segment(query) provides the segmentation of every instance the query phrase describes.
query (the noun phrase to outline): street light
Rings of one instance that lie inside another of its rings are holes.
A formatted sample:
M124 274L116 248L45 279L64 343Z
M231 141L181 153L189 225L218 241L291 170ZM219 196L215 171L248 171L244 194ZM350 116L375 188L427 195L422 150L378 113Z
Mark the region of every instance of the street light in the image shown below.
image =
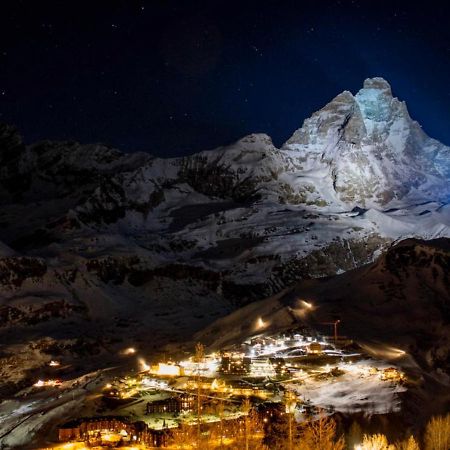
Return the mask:
M304 300L302 300L302 303L306 308L311 309L313 308L313 304Z

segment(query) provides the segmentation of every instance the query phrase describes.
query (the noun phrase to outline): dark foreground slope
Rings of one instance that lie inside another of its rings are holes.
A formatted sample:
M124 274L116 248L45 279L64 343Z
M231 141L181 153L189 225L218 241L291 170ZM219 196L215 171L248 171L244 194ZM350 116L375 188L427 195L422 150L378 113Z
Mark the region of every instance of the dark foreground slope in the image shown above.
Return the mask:
M302 281L280 295L251 304L216 322L195 337L213 347L235 342L259 332L254 325L260 316L266 325L265 333L276 332L303 324L322 330L327 330L323 323L341 319L339 332L356 340L375 356L393 360L404 368L416 383L404 405L414 414L419 411L425 418L431 413L449 410L450 404L450 239L423 241L410 239L403 241L392 247L375 262L366 266L334 277ZM302 298L315 306L313 311L306 310Z

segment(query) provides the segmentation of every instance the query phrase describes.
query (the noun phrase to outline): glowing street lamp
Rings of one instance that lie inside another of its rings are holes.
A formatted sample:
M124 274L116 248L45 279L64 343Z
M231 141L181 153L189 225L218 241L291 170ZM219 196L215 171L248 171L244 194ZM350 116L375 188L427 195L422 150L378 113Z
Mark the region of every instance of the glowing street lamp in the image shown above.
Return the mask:
M260 330L266 328L268 326L268 322L265 321L260 317L259 316L256 322L256 330Z
M127 356L132 355L136 353L136 349L133 347L128 347L130 348L123 349L120 353L125 356Z
M301 301L303 305L304 306L308 309L313 309L314 305L311 303L304 300Z
M141 371L149 371L151 367L147 364L143 358L139 358L138 360L139 366Z

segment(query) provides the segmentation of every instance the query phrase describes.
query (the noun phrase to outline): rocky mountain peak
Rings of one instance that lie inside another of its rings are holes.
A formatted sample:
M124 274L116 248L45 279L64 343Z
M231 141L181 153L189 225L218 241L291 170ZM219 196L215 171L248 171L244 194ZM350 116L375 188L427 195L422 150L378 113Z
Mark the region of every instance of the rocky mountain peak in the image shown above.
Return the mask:
M412 126L412 121L410 117L405 104L394 97L393 98L391 87L387 81L382 78L371 78L364 81L364 86L354 97L360 111L366 127L371 134L373 131L387 131L392 122L398 119L403 119L408 126ZM379 126L375 129L372 123L380 123L386 123L383 130Z
M304 162L302 167L308 171L324 174L332 181L332 189L341 201L374 207L398 201L413 193L417 198L430 199L442 199L442 192L448 192L448 179L443 161L449 161L449 148L428 137L410 116L405 103L394 97L389 83L381 77L365 79L363 87L354 95L347 91L342 92L324 107L305 120L303 124L284 145L283 149L293 153Z
M364 81L363 88L364 89L373 89L381 91L391 96L392 96L392 90L390 85L384 78L380 77L375 77L373 78L368 78Z
M237 145L250 149L258 149L262 147L275 147L270 136L264 133L252 133L242 138L237 141Z

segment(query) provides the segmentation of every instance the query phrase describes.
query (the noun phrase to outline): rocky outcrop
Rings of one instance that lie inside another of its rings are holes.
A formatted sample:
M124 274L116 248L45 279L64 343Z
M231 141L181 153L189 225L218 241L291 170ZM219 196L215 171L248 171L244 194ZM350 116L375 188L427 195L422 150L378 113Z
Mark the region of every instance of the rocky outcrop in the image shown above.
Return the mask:
M417 196L416 190L420 191L422 198L447 200L449 192L448 183L448 164L442 164L450 158L449 148L430 138L423 132L418 123L412 120L404 103L393 97L390 85L382 77L365 80L363 88L354 96L346 90L331 102L304 122L303 126L287 141L283 148L299 154L306 162L304 169L324 171L331 180L333 189L341 201L362 206L379 207L392 203L405 201L410 196Z

